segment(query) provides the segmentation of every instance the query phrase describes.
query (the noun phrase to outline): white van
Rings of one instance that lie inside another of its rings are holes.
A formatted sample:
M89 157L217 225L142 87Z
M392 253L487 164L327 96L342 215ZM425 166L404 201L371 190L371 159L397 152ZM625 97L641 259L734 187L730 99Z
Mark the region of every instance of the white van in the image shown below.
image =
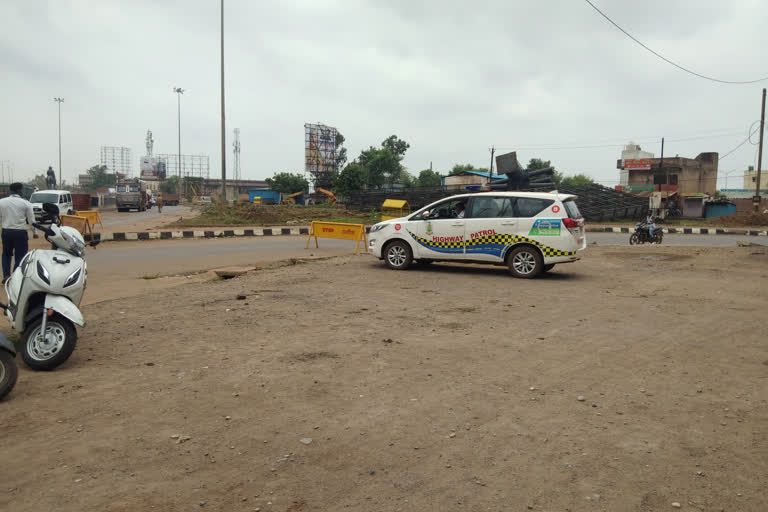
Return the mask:
M66 214L71 215L75 212L70 191L62 190L41 190L33 193L29 200L32 204L35 217L38 223L43 216L42 204L46 203L54 203L59 209L59 215Z
M576 196L556 193L512 192L498 191L453 196L433 203L406 217L384 221L373 226L370 231L369 246L370 252L395 270L406 269L414 260L423 264L439 261L449 261L506 265L514 277L531 278L550 270L557 264L574 262L580 259L587 246L583 219L575 202Z

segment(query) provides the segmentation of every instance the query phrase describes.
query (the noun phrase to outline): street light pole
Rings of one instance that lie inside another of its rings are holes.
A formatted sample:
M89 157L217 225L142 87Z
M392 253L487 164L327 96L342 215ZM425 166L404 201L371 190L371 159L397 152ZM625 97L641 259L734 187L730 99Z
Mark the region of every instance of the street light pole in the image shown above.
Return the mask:
M225 101L224 78L224 0L221 0L221 12L220 16L221 26L221 164L222 186L222 202L226 204L226 147L225 142L226 138L225 129Z
M184 91L182 88L174 87L173 90L177 95L177 103L178 125L178 173L179 181L177 187L178 188L177 192L181 195L181 182L182 178L181 165L181 146L180 123L180 98Z
M59 183L58 188L60 189L62 186L62 175L61 152L61 105L64 101L64 98L59 97L55 97L54 100L58 105L58 139L59 161Z

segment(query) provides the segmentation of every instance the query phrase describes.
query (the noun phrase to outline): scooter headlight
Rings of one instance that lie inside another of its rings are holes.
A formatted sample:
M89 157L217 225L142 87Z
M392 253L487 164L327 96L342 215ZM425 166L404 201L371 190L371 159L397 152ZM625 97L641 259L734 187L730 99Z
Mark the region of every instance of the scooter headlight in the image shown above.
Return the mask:
M78 269L69 276L68 277L63 287L65 288L74 284L77 282L80 276L82 269Z
M38 275L45 283L50 285L50 278L49 273L45 267L44 267L40 261L38 261L37 264L37 271Z

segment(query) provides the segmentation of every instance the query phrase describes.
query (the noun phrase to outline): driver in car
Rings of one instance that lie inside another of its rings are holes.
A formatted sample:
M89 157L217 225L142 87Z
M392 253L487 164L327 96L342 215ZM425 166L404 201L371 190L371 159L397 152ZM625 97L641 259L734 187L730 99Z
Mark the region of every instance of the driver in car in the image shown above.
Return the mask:
M463 202L460 202L455 205L456 218L464 218L465 212L465 206Z

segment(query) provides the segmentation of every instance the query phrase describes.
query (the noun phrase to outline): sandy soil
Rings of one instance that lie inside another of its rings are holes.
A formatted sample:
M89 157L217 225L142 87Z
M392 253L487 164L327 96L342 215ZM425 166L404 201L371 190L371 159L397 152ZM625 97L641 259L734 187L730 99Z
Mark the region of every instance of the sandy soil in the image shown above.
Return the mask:
M196 283L84 307L89 323L71 360L52 374L22 370L16 390L0 405L3 457L0 466L0 510L114 511L179 510L264 511L354 510L411 511L483 510L619 511L691 510L762 511L767 510L768 452L768 350L765 346L768 254L763 248L681 248L661 247L591 247L587 259L532 281L511 279L501 268L439 264L404 272L391 271L369 256L346 257L257 272L233 280Z

